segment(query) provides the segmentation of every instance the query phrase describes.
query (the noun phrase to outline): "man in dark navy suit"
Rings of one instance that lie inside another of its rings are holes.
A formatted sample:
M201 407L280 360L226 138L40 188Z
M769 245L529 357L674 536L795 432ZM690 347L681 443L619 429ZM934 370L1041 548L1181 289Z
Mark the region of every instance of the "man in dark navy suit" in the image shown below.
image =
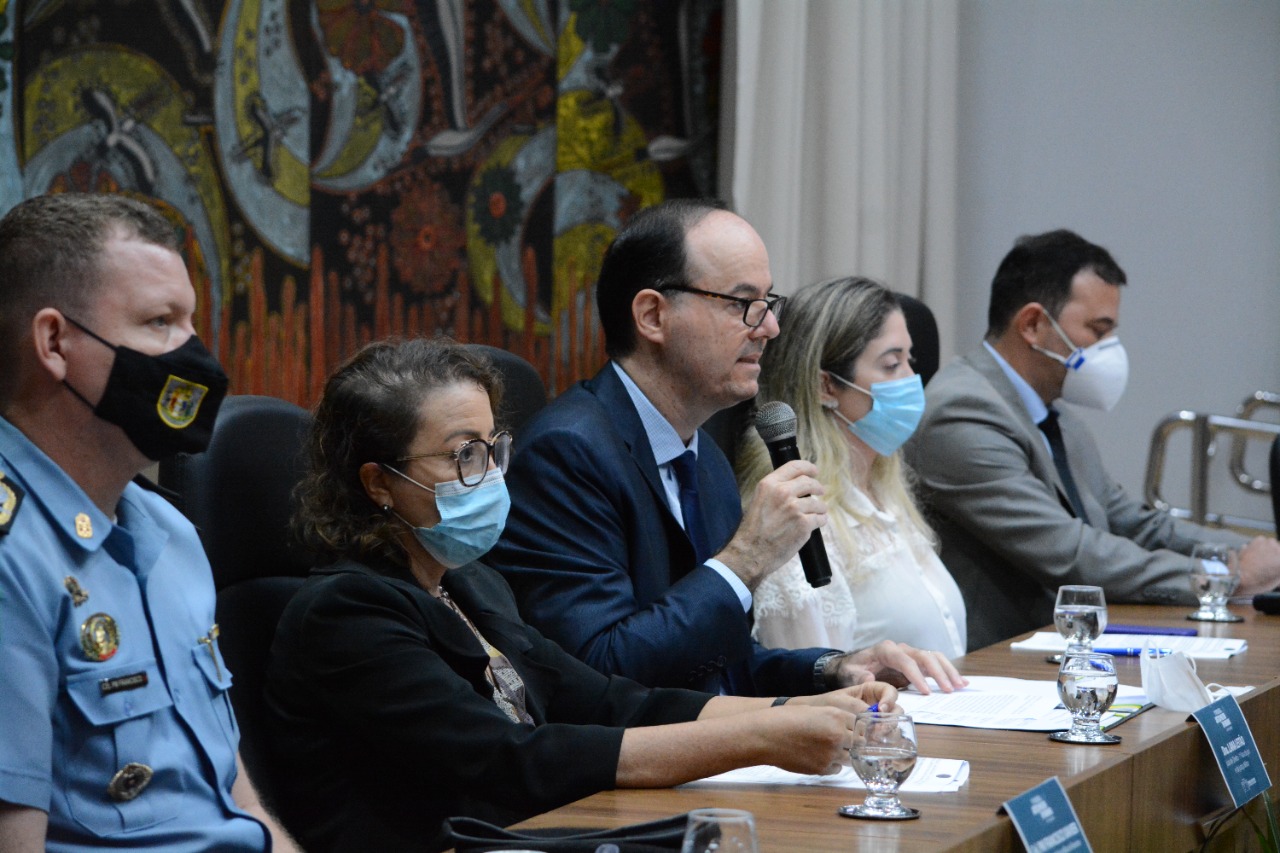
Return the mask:
M743 513L731 467L710 436L698 429L716 412L755 395L764 343L777 335L781 298L773 296L767 251L753 228L741 218L705 201L670 201L638 213L608 248L597 284L597 303L610 361L595 377L568 390L532 420L519 437L507 479L513 502L503 538L489 557L513 585L526 620L571 652L605 673L625 675L650 686L677 686L744 695L796 695L822 692L873 678L922 685L931 674L948 691L960 677L943 656L890 642L859 652L826 649L768 650L751 641L751 592L764 577L788 560L827 518L815 467L807 461L790 462L763 479Z

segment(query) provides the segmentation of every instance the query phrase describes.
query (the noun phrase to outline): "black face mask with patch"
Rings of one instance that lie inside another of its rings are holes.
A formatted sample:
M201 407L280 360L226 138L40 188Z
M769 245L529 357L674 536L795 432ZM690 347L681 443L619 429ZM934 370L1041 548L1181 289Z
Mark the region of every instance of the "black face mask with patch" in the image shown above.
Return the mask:
M121 345L112 344L68 316L68 321L115 352L115 359L100 401L95 406L64 380L63 384L78 398L90 406L98 417L121 428L139 451L152 460L160 460L179 453L200 453L208 447L219 407L227 392L228 378L217 360L194 335L178 348L159 355L148 355Z

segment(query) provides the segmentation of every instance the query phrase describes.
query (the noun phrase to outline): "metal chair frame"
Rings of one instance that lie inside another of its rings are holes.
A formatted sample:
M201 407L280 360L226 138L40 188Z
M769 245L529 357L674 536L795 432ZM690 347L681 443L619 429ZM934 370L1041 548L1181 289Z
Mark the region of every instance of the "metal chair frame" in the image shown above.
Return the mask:
M1164 418L1153 431L1146 470L1144 489L1145 498L1152 506L1165 511L1174 517L1213 527L1225 527L1262 533L1276 533L1276 524L1272 522L1209 511L1209 466L1217 451L1219 437L1231 438L1230 470L1236 482L1250 492L1267 495L1280 486L1245 470L1244 459L1248 440L1263 440L1270 444L1280 435L1280 425L1252 419L1259 409L1270 407L1280 408L1280 394L1258 391L1243 402L1236 417L1214 415L1186 410L1179 411ZM1188 429L1192 433L1190 507L1175 507L1163 496L1162 486L1168 440L1175 432Z

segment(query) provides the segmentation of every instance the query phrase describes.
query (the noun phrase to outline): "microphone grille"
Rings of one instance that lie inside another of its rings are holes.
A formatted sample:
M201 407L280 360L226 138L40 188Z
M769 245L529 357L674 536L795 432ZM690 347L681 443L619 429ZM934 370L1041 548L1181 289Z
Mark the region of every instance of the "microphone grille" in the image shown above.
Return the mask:
M795 437L797 429L797 418L792 408L784 402L778 401L771 401L760 406L756 414L755 423L756 429L763 441L767 444L783 439Z

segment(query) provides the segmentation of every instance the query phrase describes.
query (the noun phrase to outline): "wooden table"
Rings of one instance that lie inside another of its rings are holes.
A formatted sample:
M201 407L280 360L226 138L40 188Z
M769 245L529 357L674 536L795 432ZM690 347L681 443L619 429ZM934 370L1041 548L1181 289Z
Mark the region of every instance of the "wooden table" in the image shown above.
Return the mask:
M862 792L818 787L725 785L690 789L608 791L600 793L522 823L520 827L605 827L651 820L701 807L744 808L755 813L762 853L777 851L1017 851L1023 849L1008 818L996 814L1001 803L1054 775L1061 779L1095 851L1175 851L1196 849L1204 841L1204 823L1231 804L1227 790L1199 727L1185 715L1153 707L1112 730L1124 740L1115 746L1081 746L1049 742L1045 733L918 726L921 754L970 761L970 782L957 793L903 795L902 801L923 811L920 820L904 822L855 821L836 815L837 806L862 800ZM1274 782L1280 782L1280 619L1259 614L1246 606L1232 606L1247 621L1233 624L1191 623L1184 618L1188 608L1121 605L1110 607L1111 622L1200 628L1201 636L1245 637L1249 650L1226 661L1198 661L1201 679L1228 685L1253 685L1256 689L1239 700ZM1014 652L1006 642L967 655L956 662L963 673L1051 680L1057 674L1041 653ZM1253 834L1247 821L1238 816L1229 821L1209 849L1248 849ZM1134 657L1117 660L1121 683L1140 686L1139 661ZM1250 814L1261 814L1258 800L1249 806Z

